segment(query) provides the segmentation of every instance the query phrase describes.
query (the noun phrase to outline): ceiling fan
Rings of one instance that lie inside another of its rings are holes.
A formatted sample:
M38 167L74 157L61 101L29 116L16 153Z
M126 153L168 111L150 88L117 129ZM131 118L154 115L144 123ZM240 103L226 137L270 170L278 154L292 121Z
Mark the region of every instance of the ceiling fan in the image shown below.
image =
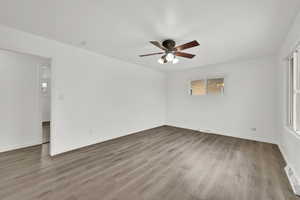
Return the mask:
M161 64L171 62L174 64L175 64L179 61L177 57L177 56L191 59L196 55L192 54L181 52L183 50L194 47L198 46L199 44L196 40L177 46L176 45L175 41L170 39L169 39L162 41L162 44L159 43L161 42L155 41L150 41L150 43L154 45L164 51L164 52L153 53L141 55L138 56L142 57L156 55L165 54L157 61Z

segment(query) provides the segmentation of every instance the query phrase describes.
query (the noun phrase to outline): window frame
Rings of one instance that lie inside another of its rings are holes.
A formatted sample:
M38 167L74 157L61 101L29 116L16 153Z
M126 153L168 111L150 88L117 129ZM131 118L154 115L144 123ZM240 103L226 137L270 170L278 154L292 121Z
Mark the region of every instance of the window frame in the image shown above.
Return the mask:
M300 58L299 51L295 50L289 58L288 56L288 60L287 81L287 127L297 134L299 137L300 135L300 124L297 125L297 120L299 121L297 117L297 98L300 98L300 62L299 64Z

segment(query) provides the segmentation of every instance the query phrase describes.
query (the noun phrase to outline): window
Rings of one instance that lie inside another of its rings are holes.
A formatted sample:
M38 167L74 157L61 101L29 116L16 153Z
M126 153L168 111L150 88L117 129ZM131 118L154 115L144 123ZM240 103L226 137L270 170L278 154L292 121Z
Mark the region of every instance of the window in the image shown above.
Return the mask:
M191 84L191 95L205 95L206 93L206 81L204 80L194 80L196 81L192 81Z
M211 94L216 95L222 95L224 92L224 78L210 78L212 79L207 79L197 80L191 81L190 90L190 95L194 96Z
M224 78L218 78L214 79L208 79L207 82L207 90L208 94L223 94L224 86Z
M287 110L287 123L288 127L297 132L300 133L300 70L299 59L300 59L298 51L294 52L292 56L288 59L288 85L288 96L287 103L288 101Z

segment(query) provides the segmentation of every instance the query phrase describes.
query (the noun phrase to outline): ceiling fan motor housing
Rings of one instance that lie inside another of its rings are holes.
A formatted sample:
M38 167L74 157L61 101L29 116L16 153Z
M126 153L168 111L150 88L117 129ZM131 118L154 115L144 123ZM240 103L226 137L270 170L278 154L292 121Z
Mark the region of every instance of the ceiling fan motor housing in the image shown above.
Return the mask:
M162 45L170 51L172 51L174 48L176 44L174 40L168 39L166 41L165 39L162 43Z

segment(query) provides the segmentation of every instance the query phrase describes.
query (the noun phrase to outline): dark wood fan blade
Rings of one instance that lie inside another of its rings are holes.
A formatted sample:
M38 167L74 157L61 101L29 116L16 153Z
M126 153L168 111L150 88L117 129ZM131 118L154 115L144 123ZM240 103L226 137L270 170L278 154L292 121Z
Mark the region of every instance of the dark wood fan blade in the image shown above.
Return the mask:
M189 42L185 44L177 46L177 47L174 48L178 51L179 51L190 48L200 45L199 44L196 40L193 41Z
M192 59L195 55L187 53L181 52L175 52L175 55L178 56L191 59L191 57Z
M166 50L166 48L161 45L160 42L156 41L150 41L150 43L163 50Z
M141 55L138 56L142 57L155 55L164 54L164 52L160 52L158 53L153 53Z

